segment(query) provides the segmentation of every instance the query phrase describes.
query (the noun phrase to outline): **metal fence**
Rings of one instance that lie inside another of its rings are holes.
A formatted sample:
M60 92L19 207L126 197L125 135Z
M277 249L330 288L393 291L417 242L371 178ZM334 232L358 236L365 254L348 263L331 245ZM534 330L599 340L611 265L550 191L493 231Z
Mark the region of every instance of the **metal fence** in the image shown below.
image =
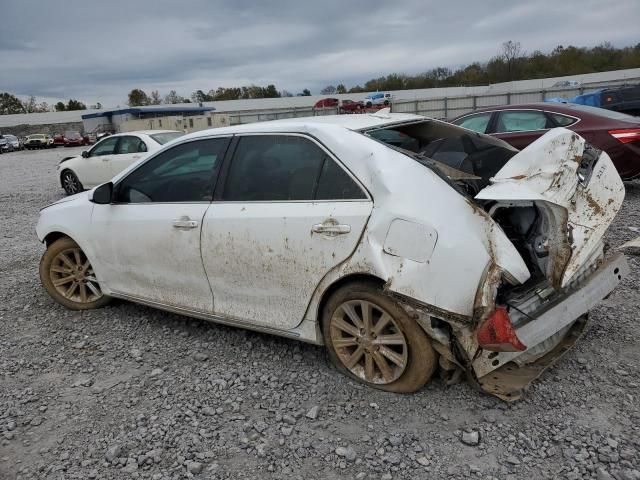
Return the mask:
M304 117L330 115L334 115L339 113L338 108L327 108L315 109L312 107L296 107L291 109L280 109L266 110L251 112L238 112L229 114L229 125L236 125L282 119Z
M623 82L604 82L585 85L578 87L562 87L514 92L489 93L476 95L410 100L397 100L393 102L392 111L400 113L411 113L439 119L450 119L483 108L514 104L541 102L554 97L570 98L599 89L618 86L622 83L629 83L630 79ZM632 79L631 81L638 82L640 79Z
M640 82L640 78L585 84L578 87L558 87L546 89L519 91L488 93L472 95L405 100L399 99L394 101L391 107L393 112L402 113L411 113L439 119L450 119L463 114L472 112L480 108L491 107L512 104L540 102L556 97L571 98L577 95L603 88L618 86L624 83ZM229 112L229 125L236 125L281 119L327 115L334 115L340 113L338 108L327 108L315 109L311 107L297 107L288 109L274 109L255 111Z

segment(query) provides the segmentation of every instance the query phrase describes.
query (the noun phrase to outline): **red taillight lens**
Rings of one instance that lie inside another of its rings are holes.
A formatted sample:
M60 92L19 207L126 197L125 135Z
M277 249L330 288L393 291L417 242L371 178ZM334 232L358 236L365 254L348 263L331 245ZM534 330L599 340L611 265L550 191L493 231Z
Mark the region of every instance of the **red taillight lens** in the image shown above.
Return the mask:
M611 130L607 132L619 141L619 142L624 143L630 143L636 141L640 141L640 129L635 129L625 129Z
M477 339L479 344L483 349L491 351L506 352L524 351L527 347L520 341L512 325L507 311L504 307L499 307L482 323L477 332Z

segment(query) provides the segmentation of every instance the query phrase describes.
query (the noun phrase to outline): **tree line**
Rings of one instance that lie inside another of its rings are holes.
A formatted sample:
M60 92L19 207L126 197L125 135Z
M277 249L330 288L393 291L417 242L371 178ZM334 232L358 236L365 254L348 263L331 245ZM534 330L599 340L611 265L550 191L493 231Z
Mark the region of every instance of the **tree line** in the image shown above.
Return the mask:
M322 90L322 94L341 93L357 93L369 91L399 90L459 86L479 86L512 81L566 76L640 67L640 42L632 47L616 48L611 43L606 42L592 48L559 45L547 54L537 50L529 54L522 49L520 42L509 41L504 43L497 55L485 63L476 62L454 70L447 67L437 67L416 75L409 75L394 73L367 81L361 85L356 85L345 91L344 85L329 86Z
M137 88L133 89L129 92L127 104L130 106L141 106L167 104L190 103L197 103L213 101L245 99L289 97L294 95L285 90L280 91L276 89L275 85L270 84L265 87L254 85L238 87L220 87L216 89L211 89L206 92L200 89L192 93L190 97L185 97L178 95L176 91L172 90L164 97L156 90L148 94L144 90ZM304 89L299 95L308 96L312 94L308 89Z
M53 105L50 105L46 102L38 102L35 96L31 96L26 100L22 100L16 96L8 92L2 92L0 95L0 115L28 113L39 113L55 111L67 111L86 110L87 106L82 102L75 99L71 99L66 103L60 101ZM99 102L95 105L93 105L89 108L95 109L103 108Z
M459 86L477 86L510 81L574 75L640 67L640 43L630 47L616 48L609 41L592 48L559 45L547 54L538 50L528 53L523 50L520 42L509 41L503 43L498 53L487 62L475 62L459 68L437 67L415 75L392 73L348 88L343 84L329 85L319 92L323 95L376 91L399 90ZM136 87L128 93L128 105L133 106L186 103L244 99L289 97L294 95L286 90L278 90L274 84L263 86L220 87L208 90L198 89L187 97L180 96L174 89L162 97L157 90L148 93ZM83 110L87 108L83 102L71 98L67 103L61 101L51 106L44 102L38 102L33 95L24 101L10 93L0 93L0 114L26 113L73 110ZM296 95L309 97L311 90L305 89ZM101 109L101 103L88 107Z

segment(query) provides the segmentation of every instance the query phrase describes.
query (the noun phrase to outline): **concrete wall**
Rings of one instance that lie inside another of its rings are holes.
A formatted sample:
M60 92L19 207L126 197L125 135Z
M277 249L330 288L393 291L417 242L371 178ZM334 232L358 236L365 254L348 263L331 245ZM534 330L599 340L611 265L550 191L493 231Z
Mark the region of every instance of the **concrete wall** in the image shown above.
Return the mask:
M41 133L53 135L67 131L76 131L83 132L83 122L68 122L66 123L49 124L39 125L29 125L5 126L0 128L0 133L5 134L10 134L22 137L33 134Z

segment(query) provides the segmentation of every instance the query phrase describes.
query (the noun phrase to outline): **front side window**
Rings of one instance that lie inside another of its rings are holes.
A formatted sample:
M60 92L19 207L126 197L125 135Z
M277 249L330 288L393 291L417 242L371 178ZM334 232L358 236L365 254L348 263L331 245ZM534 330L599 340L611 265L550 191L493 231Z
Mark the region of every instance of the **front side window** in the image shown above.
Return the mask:
M90 157L108 155L113 154L115 150L116 144L118 143L119 137L109 137L99 143L90 151L89 155Z
M491 118L492 112L488 112L486 113L481 113L467 116L463 118L457 120L453 122L455 124L464 128L480 133L486 133L489 122Z
M274 135L242 137L239 141L227 177L222 197L226 201L299 201L321 199L366 198L358 185L317 145L309 139L296 136Z
M553 126L542 111L520 111L514 110L512 111L503 111L499 113L499 115L496 129L496 133L503 133L523 131L528 131L541 130L549 128L553 128Z
M142 152L146 152L147 150L146 144L138 137L130 136L125 136L121 138L116 154L130 154Z
M132 172L119 183L116 188L116 203L179 202L196 202L211 201L216 177L229 141L226 137L194 141L178 145L157 155Z

